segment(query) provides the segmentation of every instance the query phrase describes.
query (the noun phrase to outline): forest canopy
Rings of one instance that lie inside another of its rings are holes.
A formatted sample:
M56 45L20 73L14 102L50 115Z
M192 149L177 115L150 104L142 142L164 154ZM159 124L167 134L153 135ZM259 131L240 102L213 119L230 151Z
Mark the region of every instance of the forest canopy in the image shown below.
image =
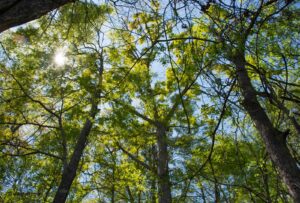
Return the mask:
M299 52L300 2L296 0L225 0L116 0L112 1L90 0L67 4L36 20L0 33L0 202L112 202L149 202L154 203L195 202L300 202L300 85Z

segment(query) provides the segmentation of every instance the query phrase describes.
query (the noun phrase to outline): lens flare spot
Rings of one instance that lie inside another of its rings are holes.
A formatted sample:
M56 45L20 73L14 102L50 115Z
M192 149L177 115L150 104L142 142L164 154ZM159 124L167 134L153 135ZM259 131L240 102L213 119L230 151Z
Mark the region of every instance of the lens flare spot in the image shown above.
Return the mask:
M58 50L57 50L54 57L54 62L57 66L61 66L65 65L65 64L67 60L66 55L64 54L66 54L64 50L62 49Z

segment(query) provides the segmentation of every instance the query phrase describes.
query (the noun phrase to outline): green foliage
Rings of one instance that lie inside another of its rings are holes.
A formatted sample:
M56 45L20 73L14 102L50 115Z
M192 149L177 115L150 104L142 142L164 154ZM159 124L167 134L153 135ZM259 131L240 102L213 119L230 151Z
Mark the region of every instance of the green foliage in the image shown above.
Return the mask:
M198 10L195 0L186 5L181 2L153 1L136 1L127 5L90 3L81 1L62 7L56 14L46 16L28 25L9 31L1 36L0 81L0 180L0 202L51 202L57 190L65 162L69 161L86 119L93 121L93 126L68 198L68 202L157 202L159 179L157 175L158 157L158 129L164 127L168 152L169 174L174 202L233 202L290 202L291 198L272 162L266 154L264 144L245 110L241 107L242 101L240 90L236 84L236 70L232 63L241 52L245 53L247 70L260 102L275 126L282 130L290 129L289 144L294 157L299 161L299 135L293 123L299 122L299 28L298 5L292 5L279 11L275 4L268 5L260 10L254 24L248 32L247 27L251 26L251 19L259 9L256 1L241 2L235 6L213 3L206 9ZM63 65L55 64L55 56L61 50L67 59ZM92 120L90 110L95 102L99 111ZM193 9L189 14L179 8Z

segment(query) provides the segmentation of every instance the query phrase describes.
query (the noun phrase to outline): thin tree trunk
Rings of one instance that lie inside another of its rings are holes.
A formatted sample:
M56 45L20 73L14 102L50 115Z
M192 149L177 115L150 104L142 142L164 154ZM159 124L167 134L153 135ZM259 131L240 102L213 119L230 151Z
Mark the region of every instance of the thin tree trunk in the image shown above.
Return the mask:
M244 100L242 104L250 116L265 143L267 152L278 169L280 174L295 202L300 202L300 171L286 144L286 133L282 132L275 128L273 126L265 111L261 106L256 97L256 91L252 85L245 66L245 57L243 52L233 59L233 61L236 67L238 82Z
M141 203L141 191L139 191L138 196L138 203Z
M150 197L151 201L149 202L153 203L156 203L157 201L157 181L156 177L151 174L149 177L151 186L150 193ZM150 161L149 166L151 163L151 168L157 168L157 153L156 146L154 145L152 145L150 149Z
M265 195L268 203L271 203L272 201L271 194L270 196L269 183L269 179L268 170L266 164L266 162L264 162L262 168L261 166L260 170L262 174L262 180L264 185Z
M134 198L132 194L129 186L126 186L126 190L128 194L129 198L129 202L132 203L134 203Z
M67 3L74 2L77 0L55 0L57 1L51 0L0 0L0 33L5 30L10 28L30 21L36 19L57 8Z
M61 203L65 202L69 192L72 183L76 176L76 172L81 158L85 147L87 142L88 136L90 133L92 126L92 122L88 119L87 119L81 131L75 147L74 151L70 160L67 166L67 167L64 168L61 181L58 189L54 198L53 203ZM91 117L94 118L97 111L97 107L96 105L92 105L92 111L91 109L92 114Z
M151 188L150 193L151 203L156 203L156 183L154 178L152 181L151 179Z
M206 199L205 194L203 187L201 187L200 191L201 189L201 195L203 203L206 203Z
M220 192L217 177L216 179L215 173L212 162L210 161L212 160L209 160L209 164L211 168L214 179L214 189L215 199L215 203L219 203L221 202L220 199L221 199L220 196Z
M76 176L76 172L81 158L84 150L87 143L88 137L92 128L93 124L91 120L95 118L95 117L98 112L98 99L101 98L102 79L104 67L103 64L103 56L101 51L100 60L101 64L98 68L99 74L99 78L98 85L96 88L94 94L95 92L94 98L92 98L90 113L89 118L87 118L81 131L74 150L70 160L67 166L68 167L64 167L61 181L58 189L54 198L53 203L62 203L66 201L70 188Z
M115 164L113 167L112 175L112 179L111 192L111 203L115 203Z
M163 125L159 124L157 128L157 143L158 151L157 155L158 161L157 165L158 181L158 191L159 203L172 203L171 188L169 177L168 161L169 157L168 158L167 140L166 129Z

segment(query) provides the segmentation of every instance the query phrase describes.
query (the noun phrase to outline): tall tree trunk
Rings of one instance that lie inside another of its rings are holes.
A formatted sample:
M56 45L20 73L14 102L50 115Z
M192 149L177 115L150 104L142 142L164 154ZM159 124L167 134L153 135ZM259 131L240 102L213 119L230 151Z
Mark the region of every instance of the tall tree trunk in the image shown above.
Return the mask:
M112 175L112 179L111 192L111 203L115 203L115 164L113 167Z
M272 199L270 194L269 185L269 179L268 170L266 165L266 161L265 160L263 164L260 168L260 170L262 174L262 179L264 187L264 191L266 199L267 202L270 203L272 202Z
M156 184L155 179L153 179L151 180L151 184L150 195L151 203L156 203Z
M155 203L157 202L157 180L155 176L152 175L154 174L150 174L148 179L150 180L150 188L151 186L150 193L150 201L148 202ZM150 161L149 163L152 169L157 168L157 162L156 164L157 156L157 150L156 145L152 145L149 152Z
M202 202L205 203L206 203L206 198L205 193L203 187L203 186L200 188L201 192Z
M67 3L74 2L77 0L0 0L0 32L1 32L12 27L25 23L38 18L55 9Z
M76 176L76 172L81 158L87 142L88 138L89 135L92 128L93 124L91 120L93 120L98 112L98 105L100 97L101 99L101 94L103 75L104 66L103 63L103 52L101 52L100 59L100 64L98 68L97 66L99 73L99 80L92 99L90 112L89 116L86 120L78 138L76 145L70 160L67 166L68 167L64 167L61 181L58 189L54 198L53 203L62 203L66 201L72 183Z
M159 124L157 128L157 143L158 151L157 155L158 161L157 165L158 183L158 191L159 203L170 203L172 202L171 189L170 181L169 177L168 160L169 159L167 145L168 147L167 140L166 129L163 125Z
M286 144L286 133L282 132L275 128L273 126L271 122L266 113L258 101L256 97L256 91L252 85L246 69L245 56L244 51L232 59L236 67L236 70L238 82L244 100L242 104L250 116L265 143L267 152L279 171L280 174L295 202L300 203L300 171Z
M132 194L129 186L126 186L126 191L128 194L129 198L128 198L130 203L134 203L134 198Z
M81 131L75 147L74 151L68 164L67 167L64 168L61 181L58 189L54 198L53 203L61 203L65 202L69 192L72 183L76 176L76 172L81 158L85 147L87 142L88 136L90 133L92 127L92 123L90 119L87 119ZM97 110L97 105L93 103L91 111L91 118L94 118L96 114Z
M209 160L209 164L211 168L213 174L214 180L214 187L215 201L213 202L218 203L222 202L219 200L221 200L219 187L217 178L216 177L214 168L211 160Z

